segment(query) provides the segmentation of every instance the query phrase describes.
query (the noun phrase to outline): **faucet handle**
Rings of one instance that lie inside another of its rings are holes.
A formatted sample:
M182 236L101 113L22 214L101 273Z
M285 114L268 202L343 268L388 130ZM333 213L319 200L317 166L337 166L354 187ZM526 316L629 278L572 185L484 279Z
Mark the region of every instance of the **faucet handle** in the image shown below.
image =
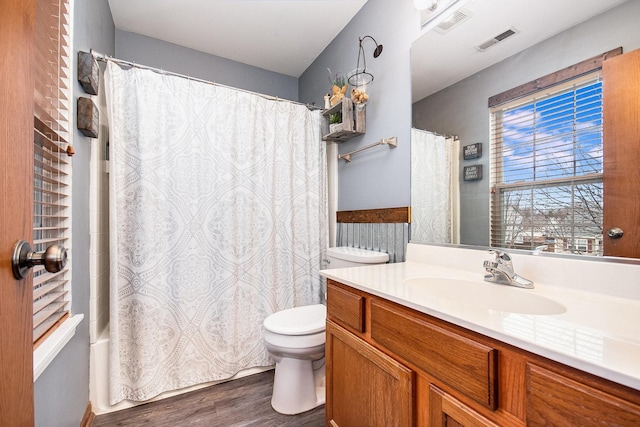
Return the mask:
M498 268L499 264L498 262L490 261L489 260L485 260L483 264L483 267L486 269L493 269Z
M505 261L511 261L511 259L510 255L506 252L494 249L490 249L488 252L495 255L495 260L496 262Z

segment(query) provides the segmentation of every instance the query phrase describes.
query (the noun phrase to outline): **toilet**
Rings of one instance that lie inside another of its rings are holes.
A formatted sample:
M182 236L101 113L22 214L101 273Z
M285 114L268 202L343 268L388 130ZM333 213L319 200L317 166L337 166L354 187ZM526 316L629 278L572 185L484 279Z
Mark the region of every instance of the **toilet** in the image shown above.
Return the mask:
M274 410L280 413L290 415L305 412L325 403L325 377L324 354L325 347L326 305L316 304L288 309L271 314L263 321L263 336L266 348L276 363L271 404ZM342 268L386 263L390 257L386 253L350 247L337 247L327 249L327 268Z

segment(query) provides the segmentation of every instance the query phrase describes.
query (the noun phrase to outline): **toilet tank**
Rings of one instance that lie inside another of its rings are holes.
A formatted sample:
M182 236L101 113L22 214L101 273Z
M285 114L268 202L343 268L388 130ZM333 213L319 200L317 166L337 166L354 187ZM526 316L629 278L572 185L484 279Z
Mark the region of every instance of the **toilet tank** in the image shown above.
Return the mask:
M325 268L329 269L362 266L387 263L389 259L389 255L387 253L351 247L335 247L327 249L327 264Z

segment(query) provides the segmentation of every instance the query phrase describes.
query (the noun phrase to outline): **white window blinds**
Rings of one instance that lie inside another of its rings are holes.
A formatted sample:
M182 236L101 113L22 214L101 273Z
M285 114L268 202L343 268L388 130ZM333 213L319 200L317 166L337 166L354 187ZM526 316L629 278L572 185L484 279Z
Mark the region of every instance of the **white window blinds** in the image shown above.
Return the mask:
M39 252L56 243L65 247L70 255L71 166L67 151L69 147L70 54L69 7L66 0L38 0L36 12L36 77L34 99L34 159L33 250ZM49 273L42 266L34 267L33 292L33 339L35 343L68 315L70 303L70 261L65 269L57 273Z
M492 109L492 145L491 172L492 186L491 227L491 245L506 248L532 249L544 245L549 252L602 255L602 226L603 204L602 180L603 158L602 129L602 88L599 71L542 92Z

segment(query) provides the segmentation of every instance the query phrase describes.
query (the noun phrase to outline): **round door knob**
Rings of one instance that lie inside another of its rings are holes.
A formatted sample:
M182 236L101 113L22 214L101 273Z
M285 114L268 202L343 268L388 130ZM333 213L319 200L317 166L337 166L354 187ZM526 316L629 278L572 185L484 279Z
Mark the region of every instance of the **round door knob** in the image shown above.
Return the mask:
M36 265L43 265L48 272L54 273L62 270L66 264L67 260L67 252L65 248L57 244L49 246L44 252L33 252L28 242L21 240L15 245L12 260L12 269L15 278L19 280L25 278L29 269Z
M608 238L609 237L613 239L618 239L622 237L624 232L623 231L621 228L617 227L614 227L610 229L607 231Z

